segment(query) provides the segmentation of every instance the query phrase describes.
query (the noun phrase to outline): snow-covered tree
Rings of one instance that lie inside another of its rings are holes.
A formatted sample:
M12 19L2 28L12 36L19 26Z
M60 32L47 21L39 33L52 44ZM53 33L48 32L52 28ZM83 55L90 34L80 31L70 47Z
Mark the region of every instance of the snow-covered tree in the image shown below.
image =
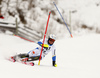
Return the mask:
M62 23L62 25L59 24L61 24L60 21L58 21L59 18L57 12L53 11L55 10L55 6L54 8L52 1L53 3L53 0L49 1L45 0L2 0L2 7L3 5L2 10L2 12L6 19L8 20L13 18L12 22L13 21L15 21L14 18L15 20L15 15L18 15L19 20L20 18L20 23L18 23L22 25L23 23L23 26L27 26L37 31L38 32L44 33L44 31L46 24L49 12L50 11L52 10L51 18L50 19L49 26L50 26L48 30L50 31L48 31L48 35L51 33L55 34L59 33L60 36L61 32L64 32L59 28L63 28L64 27ZM59 3L57 2L59 1L55 0L56 3ZM60 27L61 25L63 27ZM56 27L55 25L56 22Z

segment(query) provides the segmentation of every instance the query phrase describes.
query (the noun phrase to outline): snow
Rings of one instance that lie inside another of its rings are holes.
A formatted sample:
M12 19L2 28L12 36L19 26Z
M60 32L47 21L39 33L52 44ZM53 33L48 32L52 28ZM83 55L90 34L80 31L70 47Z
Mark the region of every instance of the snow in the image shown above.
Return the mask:
M22 53L26 53L35 48L38 46L36 43L29 42L19 38L15 36L10 35L0 34L0 74L1 72L0 77L3 78L23 78L32 78L30 77L39 78L63 78L61 77L66 78L100 78L100 61L99 63L100 57L100 47L99 49L100 42L100 34L96 34L92 33L93 34L85 34L81 36L74 36L73 38L67 37L58 40L57 39L55 43L57 50L56 49L57 61L57 67L52 67L52 57L50 52L40 63L40 66L38 66L38 61L35 61L35 66L30 66L22 64L21 64L17 62L14 63L7 60L6 59L6 58L15 54Z
M8 23L15 24L15 22L9 21L11 20L7 21L3 19L0 19L0 22L4 23Z
M18 0L19 9L22 9L23 14L25 15L25 19L27 20L27 26L29 26L34 29L38 31L43 31L44 33L44 28L45 28L48 15L48 12L53 9L56 15L54 17L51 13L50 24L49 22L48 32L51 33L58 35L56 36L64 35L65 38L59 37L59 40L58 37L55 43L57 50L56 49L57 61L57 67L52 67L52 57L50 52L41 62L40 66L38 66L38 61L35 61L35 66L28 66L23 64L17 63L19 62L14 63L7 60L5 59L8 57L17 54L22 53L26 53L35 48L38 46L36 43L29 42L12 35L7 35L8 31L5 35L0 33L0 77L3 78L33 78L31 77L38 78L100 78L100 46L100 34L95 34L96 30L100 31L100 21L99 23L100 17L100 0L59 0L58 2L55 0L59 9L65 20L69 25L69 11L71 11L71 18L72 32L73 38L70 38L69 35L67 28L64 25L57 22L56 19L58 19L62 20L59 14L53 4L53 0L49 1L45 0L37 0L33 3L36 7L28 9L29 8L25 6L30 4L26 1ZM15 6L16 0L10 0L9 6L7 6L7 0L3 0L6 2L2 2L2 14L4 14L5 19L2 21L6 21L15 22L16 15L15 17L10 16L8 12L9 11L16 14L17 16L19 15L17 11ZM91 27L95 30L92 31L87 29L82 29L81 27L82 25L86 25L87 27ZM17 17L19 22L21 22L20 21L19 17ZM22 23L19 24L22 25Z
M72 28L77 27L77 29L82 27L82 25L86 25L88 27L92 27L95 31L96 33L96 29L100 30L100 21L99 23L100 17L100 10L99 10L100 8L99 4L100 6L100 1L98 0L93 1L95 0L60 0L58 6L60 8L65 11L64 15L66 15L67 20L69 20L69 11L71 11L71 22ZM72 12L75 11L75 13ZM97 5L98 3L98 7ZM74 28L73 30L75 30Z

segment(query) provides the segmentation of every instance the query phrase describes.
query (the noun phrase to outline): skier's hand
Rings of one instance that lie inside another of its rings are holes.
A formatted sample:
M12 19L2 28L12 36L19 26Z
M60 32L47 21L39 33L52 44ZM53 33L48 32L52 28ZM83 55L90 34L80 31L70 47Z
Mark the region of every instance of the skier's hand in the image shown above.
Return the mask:
M55 61L53 61L53 66L56 67L57 67L57 65Z
M55 64L54 67L57 67L57 64Z

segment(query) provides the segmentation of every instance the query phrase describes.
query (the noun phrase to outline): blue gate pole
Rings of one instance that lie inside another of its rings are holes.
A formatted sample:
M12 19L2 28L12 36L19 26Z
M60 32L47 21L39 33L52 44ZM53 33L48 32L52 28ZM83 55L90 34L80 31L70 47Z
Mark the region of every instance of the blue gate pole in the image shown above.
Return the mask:
M71 37L73 37L70 30L69 29L64 19L56 5L54 1L53 3L55 6L61 17L67 28L69 32Z

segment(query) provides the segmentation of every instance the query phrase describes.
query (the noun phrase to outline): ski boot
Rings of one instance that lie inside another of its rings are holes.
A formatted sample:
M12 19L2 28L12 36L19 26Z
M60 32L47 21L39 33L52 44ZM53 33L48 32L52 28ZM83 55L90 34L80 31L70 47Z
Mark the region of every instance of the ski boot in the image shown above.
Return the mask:
M21 61L25 62L28 61L28 58L23 58Z
M9 59L10 61L15 62L16 61L14 56L11 56Z

